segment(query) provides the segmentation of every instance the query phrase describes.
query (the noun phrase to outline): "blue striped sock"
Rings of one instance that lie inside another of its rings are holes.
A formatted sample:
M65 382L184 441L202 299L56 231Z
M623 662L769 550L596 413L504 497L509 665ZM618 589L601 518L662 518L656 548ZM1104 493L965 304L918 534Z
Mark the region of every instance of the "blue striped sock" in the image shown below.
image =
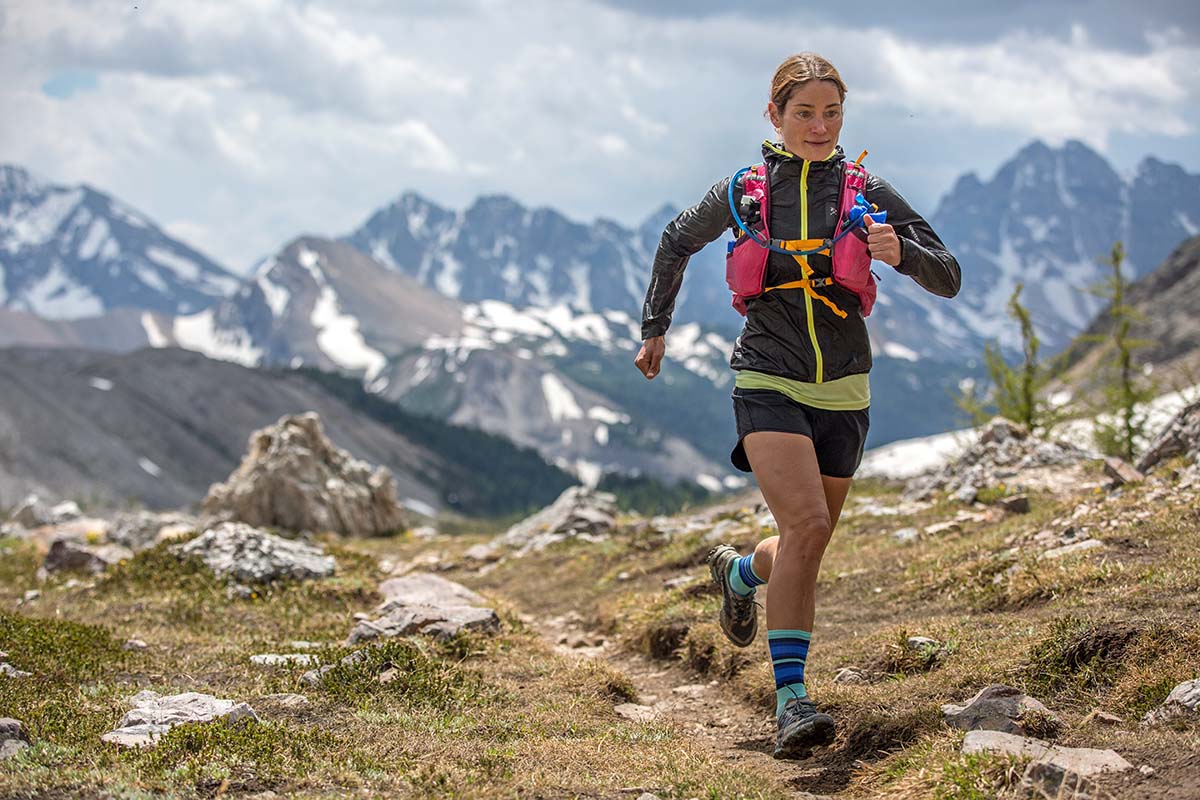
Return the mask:
M811 632L795 629L777 629L768 632L768 641L776 683L777 705L777 717L781 714L786 702L793 698L805 698L807 694L804 682L804 670L811 636Z
M754 572L752 564L753 552L749 555L734 559L730 570L729 581L734 592L742 596L748 596L755 593L755 587L767 583Z

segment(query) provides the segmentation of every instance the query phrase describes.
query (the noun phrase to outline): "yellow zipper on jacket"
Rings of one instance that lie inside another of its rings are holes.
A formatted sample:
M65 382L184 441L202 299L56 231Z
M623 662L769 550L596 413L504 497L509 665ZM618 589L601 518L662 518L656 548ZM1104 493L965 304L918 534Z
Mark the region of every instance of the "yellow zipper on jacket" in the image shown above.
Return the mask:
M808 321L808 327L815 356L815 383L823 383L823 356L817 340L812 299L809 293L805 291L804 295ZM808 239L808 227L807 178L810 165L809 160L804 160L800 180L800 202L801 224L800 239ZM797 256L798 261L802 260L802 267L807 267L807 257ZM813 270L804 268L804 277L808 278Z

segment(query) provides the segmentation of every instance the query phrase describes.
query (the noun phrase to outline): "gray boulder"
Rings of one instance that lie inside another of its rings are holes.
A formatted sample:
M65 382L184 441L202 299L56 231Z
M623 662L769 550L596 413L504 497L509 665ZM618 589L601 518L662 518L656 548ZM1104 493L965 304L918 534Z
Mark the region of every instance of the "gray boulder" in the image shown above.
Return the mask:
M992 730L1015 734L1025 734L1029 732L1022 724L1022 720L1037 716L1039 723L1057 724L1057 719L1045 705L1012 687L1001 685L991 685L981 690L964 705L947 704L942 706L943 717L947 725L964 730Z
M1196 402L1184 407L1156 438L1136 465L1138 471L1145 473L1165 460L1178 456L1186 456L1194 462L1200 462L1200 402Z
M218 525L196 538L173 547L171 551L182 557L197 556L217 575L246 583L265 583L283 579L297 580L330 577L334 572L337 562L317 547L283 538L242 523L226 522Z
M385 467L374 468L336 447L326 436L316 413L285 416L276 424L253 432L246 457L226 482L214 485L203 502L203 512L217 519L234 520L261 527L274 527L295 531L331 531L350 536L367 536L405 529L404 511L396 501L394 479Z
M354 644L375 639L418 634L444 639L449 638L464 630L494 633L500 629L500 619L494 610L483 606L486 601L479 595L462 585L429 573L415 573L385 581L379 588L386 600L376 609L377 618L360 620L350 634L347 643Z
M498 544L518 550L519 554L541 550L552 544L569 539L580 539L586 541L600 541L608 537L616 525L615 519L617 512L614 494L594 491L582 486L572 486L567 489L549 506L513 526L497 540Z
M56 525L81 517L82 513L78 505L73 501L67 501L52 505L45 503L35 494L29 494L13 511L9 518L9 525L26 529L32 529L49 525Z
M162 541L197 528L198 522L196 518L190 515L172 512L162 513L147 511L119 513L114 520L109 536L109 540L138 552L149 548Z
M219 719L229 724L244 721L259 722L258 716L248 704L194 692L165 696L152 691L142 691L130 699L132 706L115 729L101 736L102 741L125 747L152 747L163 734L177 725L188 723L208 723Z
M134 554L130 549L117 544L90 545L70 539L58 539L51 544L49 551L42 565L48 572L63 571L83 571L99 575L116 563L132 558Z
M0 763L12 757L29 746L30 740L21 722L11 718L0 718Z
M1023 758L1056 766L1069 773L1086 777L1106 772L1120 772L1131 769L1133 765L1114 751L1088 748L1070 748L1050 744L1041 740L992 730L975 730L968 732L964 738L961 750L963 754L986 752Z
M1149 723L1163 722L1177 717L1193 715L1200 715L1200 680L1190 680L1177 684L1160 707L1149 712L1145 716L1143 720Z

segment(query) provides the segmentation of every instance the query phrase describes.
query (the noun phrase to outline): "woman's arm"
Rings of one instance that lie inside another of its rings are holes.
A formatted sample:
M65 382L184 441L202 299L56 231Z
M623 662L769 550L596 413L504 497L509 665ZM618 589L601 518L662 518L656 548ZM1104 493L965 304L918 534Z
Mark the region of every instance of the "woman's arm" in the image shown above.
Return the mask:
M670 325L676 298L682 283L684 271L690 257L715 240L734 224L728 204L728 177L713 186L699 203L679 214L665 229L656 253L649 285L643 305L641 333L643 340L664 335Z
M886 222L893 227L900 241L900 261L895 270L909 276L930 293L949 298L957 295L961 282L961 272L958 262L945 246L926 220L914 211L892 186L878 176L870 174L867 183L866 199L888 213Z

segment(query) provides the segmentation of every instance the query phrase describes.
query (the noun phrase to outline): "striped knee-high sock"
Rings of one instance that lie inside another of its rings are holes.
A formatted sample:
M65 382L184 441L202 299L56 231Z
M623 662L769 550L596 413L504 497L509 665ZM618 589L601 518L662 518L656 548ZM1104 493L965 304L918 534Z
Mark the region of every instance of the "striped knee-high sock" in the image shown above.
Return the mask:
M752 564L753 552L749 555L737 558L731 563L729 582L733 591L742 596L748 596L754 593L757 586L767 583L754 572Z
M768 641L776 683L777 705L777 716L781 714L786 702L793 698L805 698L807 694L804 682L804 670L811 636L811 632L795 629L777 629L768 631Z

